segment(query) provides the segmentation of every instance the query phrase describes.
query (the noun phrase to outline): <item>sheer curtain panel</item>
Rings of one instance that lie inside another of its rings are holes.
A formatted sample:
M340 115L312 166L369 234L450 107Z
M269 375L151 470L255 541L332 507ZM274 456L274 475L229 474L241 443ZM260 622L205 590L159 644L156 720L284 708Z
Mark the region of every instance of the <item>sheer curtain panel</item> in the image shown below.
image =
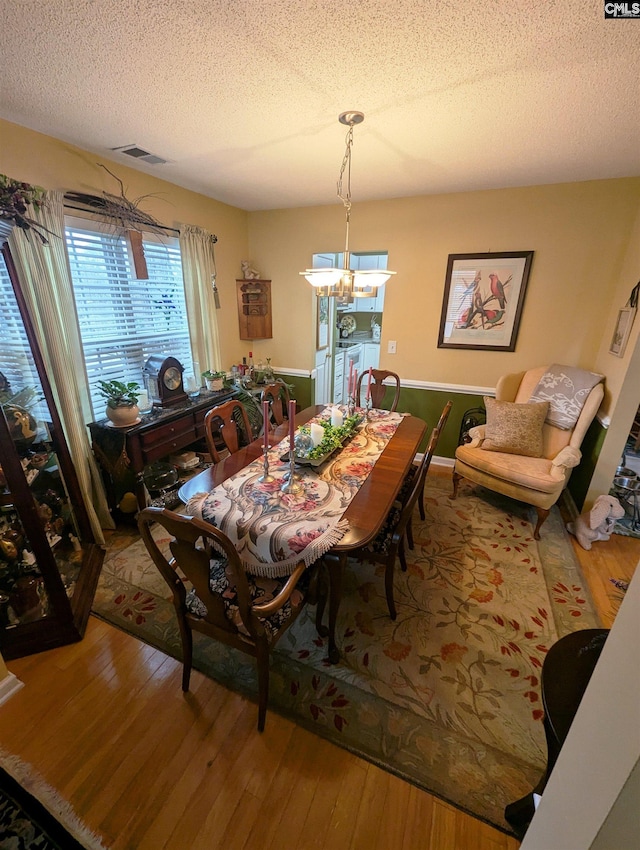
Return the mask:
M222 368L217 317L212 281L215 277L214 238L211 233L194 225L181 225L179 238L188 315L194 363L198 362L201 372L210 369L216 371Z

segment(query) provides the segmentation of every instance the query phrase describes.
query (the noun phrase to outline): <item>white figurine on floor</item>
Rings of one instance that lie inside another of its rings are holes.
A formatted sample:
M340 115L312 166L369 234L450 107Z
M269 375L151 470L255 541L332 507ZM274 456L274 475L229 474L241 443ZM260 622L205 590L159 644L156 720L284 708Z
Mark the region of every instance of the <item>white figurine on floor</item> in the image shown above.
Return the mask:
M574 522L567 523L566 529L576 537L579 544L586 550L590 550L592 542L609 540L617 519L624 517L625 513L624 507L620 503L617 498L607 495L600 495L595 501L591 511L582 513Z

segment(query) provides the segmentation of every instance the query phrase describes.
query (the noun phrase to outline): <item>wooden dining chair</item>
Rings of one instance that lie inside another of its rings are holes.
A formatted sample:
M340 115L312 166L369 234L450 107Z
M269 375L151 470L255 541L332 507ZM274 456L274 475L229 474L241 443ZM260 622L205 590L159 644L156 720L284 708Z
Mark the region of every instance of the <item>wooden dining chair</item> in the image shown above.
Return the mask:
M309 597L310 579L315 567L306 568L301 561L289 577L278 579L252 577L246 573L233 544L226 535L214 526L199 519L186 517L165 509L152 507L141 510L138 520L140 533L150 556L171 590L181 636L183 659L182 691L188 692L192 665L193 631L197 631L242 651L256 658L258 678L258 730L264 730L268 699L269 681L269 654L282 633L292 624ZM158 523L171 537L168 554L159 547L152 532L153 523Z
M371 369L371 397L372 407L377 409L388 409L391 411L396 411L399 400L400 392L400 379L397 373L385 370ZM369 377L369 372L367 370L362 372L358 379L356 398L356 405L360 407L365 398ZM388 389L392 389L395 384L395 393L390 408L385 408L383 403ZM390 385L385 383L386 379L390 381ZM364 390L361 388L364 382Z
M403 504L412 488L414 479L420 468L420 463L414 463L407 474L404 481L398 496L397 502ZM439 439L446 424L452 407L453 402L449 401L445 404L436 427ZM425 520L424 497L424 481L419 496L418 503L421 520ZM407 530L407 536L409 548L413 549L412 525L410 523Z
M395 620L397 615L393 592L395 563L398 558L404 572L407 568L405 549L405 540L411 537L411 522L416 503L423 489L428 470L440 436L440 432L437 426L432 430L427 448L405 495L394 503L380 532L366 547L356 551L355 558L385 564L385 590L388 607L391 619Z
M285 383L281 382L275 382L266 385L262 391L261 396L261 401L269 401L270 405L271 417L276 426L282 425L288 417L288 410L290 398L289 392Z
M438 431L438 439L439 439L445 427L452 407L453 402L450 400L445 404L436 427ZM419 495L418 504L420 516L421 520L425 521L424 492L424 487L425 483L424 481ZM414 548L412 544L410 548Z
M239 401L232 399L217 406L208 411L204 420L205 436L208 450L214 463L218 463L220 459L219 450L223 445L231 455L236 452L243 446L252 442L253 436L251 427L246 409Z

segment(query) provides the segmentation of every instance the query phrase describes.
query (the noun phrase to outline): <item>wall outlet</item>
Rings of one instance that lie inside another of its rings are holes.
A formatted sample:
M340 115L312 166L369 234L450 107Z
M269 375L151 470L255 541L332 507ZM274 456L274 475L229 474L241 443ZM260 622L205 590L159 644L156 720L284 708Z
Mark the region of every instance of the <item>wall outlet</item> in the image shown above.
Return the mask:
M388 348L387 350L389 354L395 354L397 349L397 344L395 340L389 340L388 343Z

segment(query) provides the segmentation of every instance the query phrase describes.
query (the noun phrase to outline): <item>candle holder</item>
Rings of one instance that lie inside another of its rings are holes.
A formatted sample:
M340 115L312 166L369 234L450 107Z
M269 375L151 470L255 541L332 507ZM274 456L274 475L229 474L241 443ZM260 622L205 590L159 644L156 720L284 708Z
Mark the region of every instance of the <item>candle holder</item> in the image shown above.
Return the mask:
M290 450L290 468L289 472L285 474L285 482L281 488L281 492L295 494L302 492L303 488L299 481L300 476L295 473L295 459L294 452Z
M356 406L356 400L354 395L348 397L347 414L349 416L353 416L355 412Z
M259 482L264 483L271 483L275 481L275 477L269 473L269 468L268 453L269 449L268 446L263 446L263 473L258 479Z
M371 417L372 405L372 401L370 397L369 397L365 399L365 416L368 421Z
M296 459L295 451L289 450L289 457L290 469L286 471L283 475L283 481L288 481L292 475L294 480L300 480L302 477L300 473L296 471Z

